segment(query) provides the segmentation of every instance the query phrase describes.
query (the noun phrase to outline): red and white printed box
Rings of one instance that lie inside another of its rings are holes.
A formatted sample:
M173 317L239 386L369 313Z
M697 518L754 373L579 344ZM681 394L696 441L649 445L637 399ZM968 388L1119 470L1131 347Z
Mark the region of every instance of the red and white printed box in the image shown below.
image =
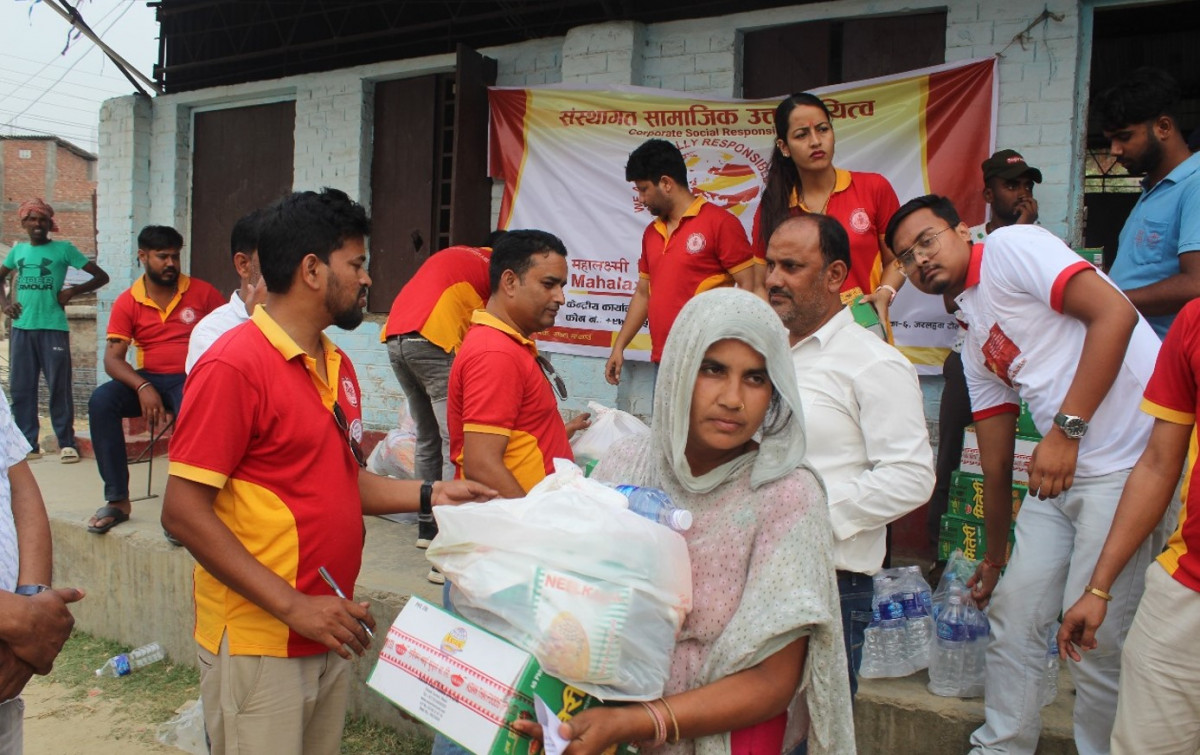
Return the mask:
M1013 460L1013 484L1028 485L1029 466L1034 449L1040 441L1018 435L1015 442L1015 450ZM963 449L960 461L960 471L977 475L983 475L977 437L973 426L967 428L964 433Z

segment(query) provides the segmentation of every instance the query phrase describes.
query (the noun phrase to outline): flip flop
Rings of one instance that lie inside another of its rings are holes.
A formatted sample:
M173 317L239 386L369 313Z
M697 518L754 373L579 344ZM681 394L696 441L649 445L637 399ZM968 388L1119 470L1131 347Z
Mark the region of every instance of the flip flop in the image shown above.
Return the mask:
M105 534L114 527L128 520L130 515L117 507L110 505L106 505L101 507L95 512L94 517L98 521L109 517L110 521L106 524L100 525L92 525L88 526L88 532L95 534Z

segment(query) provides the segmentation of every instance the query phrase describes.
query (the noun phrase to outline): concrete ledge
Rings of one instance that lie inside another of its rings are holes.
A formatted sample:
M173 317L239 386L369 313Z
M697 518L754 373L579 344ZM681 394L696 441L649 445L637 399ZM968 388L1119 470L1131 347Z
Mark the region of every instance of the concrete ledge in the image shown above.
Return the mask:
M100 480L93 460L65 466L50 458L31 463L50 512L55 551L55 584L85 588L88 597L73 607L79 629L134 646L158 640L174 660L196 665L196 648L192 635L194 616L191 596L193 560L185 549L173 547L163 538L159 521L161 498L135 503L131 520L100 536L86 532L86 520L102 501ZM866 680L860 686L855 715L860 754L960 755L968 749L969 733L982 722L982 701L939 698L926 691L927 675L923 672L904 679ZM362 571L355 589L356 598L369 601L378 626L388 627L411 594L440 604L441 588L424 580L429 567L422 551L415 548L416 526L372 518L368 520ZM364 685L385 635L378 631L374 651L355 662L355 675L360 683L352 685L350 710L401 730L417 727ZM1037 752L1041 755L1076 755L1071 739L1070 708L1074 698L1067 671L1061 674L1058 700L1042 712L1045 725ZM156 464L151 489L161 495L166 479L166 464Z

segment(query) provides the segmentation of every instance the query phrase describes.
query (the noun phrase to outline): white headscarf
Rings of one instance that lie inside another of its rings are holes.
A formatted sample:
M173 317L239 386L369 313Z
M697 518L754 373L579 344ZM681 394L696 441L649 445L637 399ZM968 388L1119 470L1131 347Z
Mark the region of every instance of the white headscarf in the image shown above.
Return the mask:
M695 296L683 308L674 323L664 349L655 391L652 433L660 441L680 484L691 492L701 493L710 491L748 463L753 463L751 485L755 488L778 479L799 467L805 455L806 445L802 408L785 328L771 307L758 297L740 289L720 288ZM742 341L764 356L771 382L779 396L781 411L790 411L792 416L781 431L763 438L757 454L744 455L701 476L694 476L684 454L689 431L692 391L704 353L713 343L726 339Z
M856 752L838 594L832 555L833 539L824 487L818 475L804 464L805 436L796 379L784 329L776 313L754 294L734 289L718 289L695 296L679 313L665 345L655 395L651 434L619 442L602 458L593 475L599 479L661 488L680 506L693 512L696 524L685 534L691 559L695 594L731 597L695 605L677 639L667 691L672 694L709 684L759 664L801 637L809 637L802 684L788 707L787 750L807 733L810 755L848 755ZM724 339L740 340L762 354L783 413L762 438L759 447L703 475L694 476L684 454L689 432L692 395L702 358L711 344ZM729 755L731 739L728 733L685 741L667 748L668 754Z

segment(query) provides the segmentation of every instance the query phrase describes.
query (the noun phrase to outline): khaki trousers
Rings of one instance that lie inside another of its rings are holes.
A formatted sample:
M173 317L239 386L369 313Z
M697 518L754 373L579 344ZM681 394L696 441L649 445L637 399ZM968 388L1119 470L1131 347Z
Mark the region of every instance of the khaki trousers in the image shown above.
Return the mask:
M275 755L282 753L301 755L335 755L339 752L349 692L350 663L333 652L301 658L280 658L265 656L230 656L227 637L222 640L217 656L200 647L198 652L205 723L213 755Z
M1117 709L1111 744L1112 755L1194 755L1200 751L1200 654L1194 649L1200 626L1200 594L1179 583L1156 562L1149 565L1145 580L1146 588L1123 647Z

